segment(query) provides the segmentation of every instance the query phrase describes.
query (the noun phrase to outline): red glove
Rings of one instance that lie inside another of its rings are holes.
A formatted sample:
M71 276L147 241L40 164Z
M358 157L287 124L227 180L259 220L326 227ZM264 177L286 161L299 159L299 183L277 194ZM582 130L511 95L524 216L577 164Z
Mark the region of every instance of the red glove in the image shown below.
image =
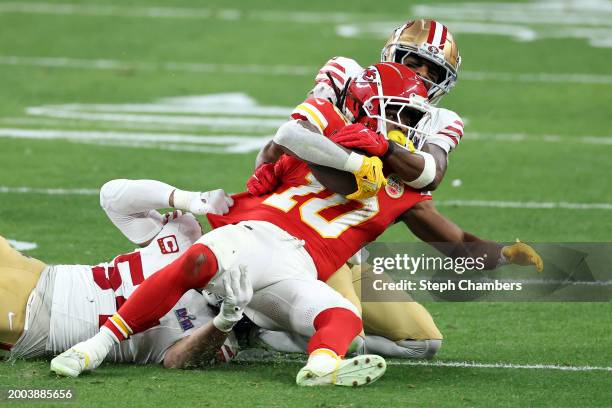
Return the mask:
M264 195L274 190L279 183L279 179L276 177L274 169L275 167L275 163L266 163L257 168L252 176L247 180L247 189L249 193L255 196L259 196Z
M330 140L347 148L360 150L371 156L383 156L387 151L389 146L387 140L381 135L369 129L360 123L357 123L346 126L330 137Z

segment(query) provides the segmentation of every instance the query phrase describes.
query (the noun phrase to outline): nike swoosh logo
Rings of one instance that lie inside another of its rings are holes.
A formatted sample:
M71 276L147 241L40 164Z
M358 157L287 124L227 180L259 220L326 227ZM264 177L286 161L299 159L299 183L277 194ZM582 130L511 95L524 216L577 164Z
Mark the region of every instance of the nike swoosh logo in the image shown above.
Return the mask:
M11 312L8 313L9 326L9 330L12 331L13 329L13 318L15 315L15 313Z

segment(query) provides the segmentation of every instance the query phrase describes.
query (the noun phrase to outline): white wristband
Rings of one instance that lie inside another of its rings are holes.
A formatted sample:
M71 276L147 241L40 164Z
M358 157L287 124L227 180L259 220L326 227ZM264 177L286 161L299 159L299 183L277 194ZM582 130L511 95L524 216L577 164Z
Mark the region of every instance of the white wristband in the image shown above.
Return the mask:
M416 189L420 189L425 187L434 181L436 174L436 165L434 157L431 154L417 150L413 153L420 155L424 160L424 167L422 172L415 180L408 182L404 183Z
M238 321L232 321L225 318L222 314L223 313L219 313L218 315L214 317L213 321L213 325L219 330L223 332L230 332L234 326Z
M363 155L353 152L351 152L344 165L344 170L352 173L356 173L361 167L363 163L364 158Z
M179 209L185 211L189 211L191 201L199 197L201 193L195 192L185 191L178 189L174 189L174 208Z

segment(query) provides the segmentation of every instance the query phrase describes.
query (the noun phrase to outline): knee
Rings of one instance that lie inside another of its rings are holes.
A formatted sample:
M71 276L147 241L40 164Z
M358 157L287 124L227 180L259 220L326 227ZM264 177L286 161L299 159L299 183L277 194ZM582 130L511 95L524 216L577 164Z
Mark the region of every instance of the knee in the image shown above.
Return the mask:
M218 268L217 261L211 250L205 245L196 243L189 248L178 261L182 264L173 271L178 274L178 278L184 281L187 286L194 289L204 287L216 273Z

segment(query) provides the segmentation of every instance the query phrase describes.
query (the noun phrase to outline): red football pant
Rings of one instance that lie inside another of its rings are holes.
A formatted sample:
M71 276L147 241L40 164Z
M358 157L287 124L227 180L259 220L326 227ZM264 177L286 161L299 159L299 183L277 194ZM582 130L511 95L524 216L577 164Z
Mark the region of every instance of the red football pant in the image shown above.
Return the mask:
M354 338L360 334L362 330L362 320L356 313L344 308L337 307L324 310L318 314L314 320L315 333L309 341L307 350L310 355L314 350L322 348L328 349L333 351L339 356L344 356Z
M217 272L218 265L216 257L208 247L202 244L196 243L177 259L163 268L143 282L120 308L114 316L108 319L104 325L114 333L119 340L124 340L132 334L141 332L159 324L159 320L173 307L188 290L204 288Z

